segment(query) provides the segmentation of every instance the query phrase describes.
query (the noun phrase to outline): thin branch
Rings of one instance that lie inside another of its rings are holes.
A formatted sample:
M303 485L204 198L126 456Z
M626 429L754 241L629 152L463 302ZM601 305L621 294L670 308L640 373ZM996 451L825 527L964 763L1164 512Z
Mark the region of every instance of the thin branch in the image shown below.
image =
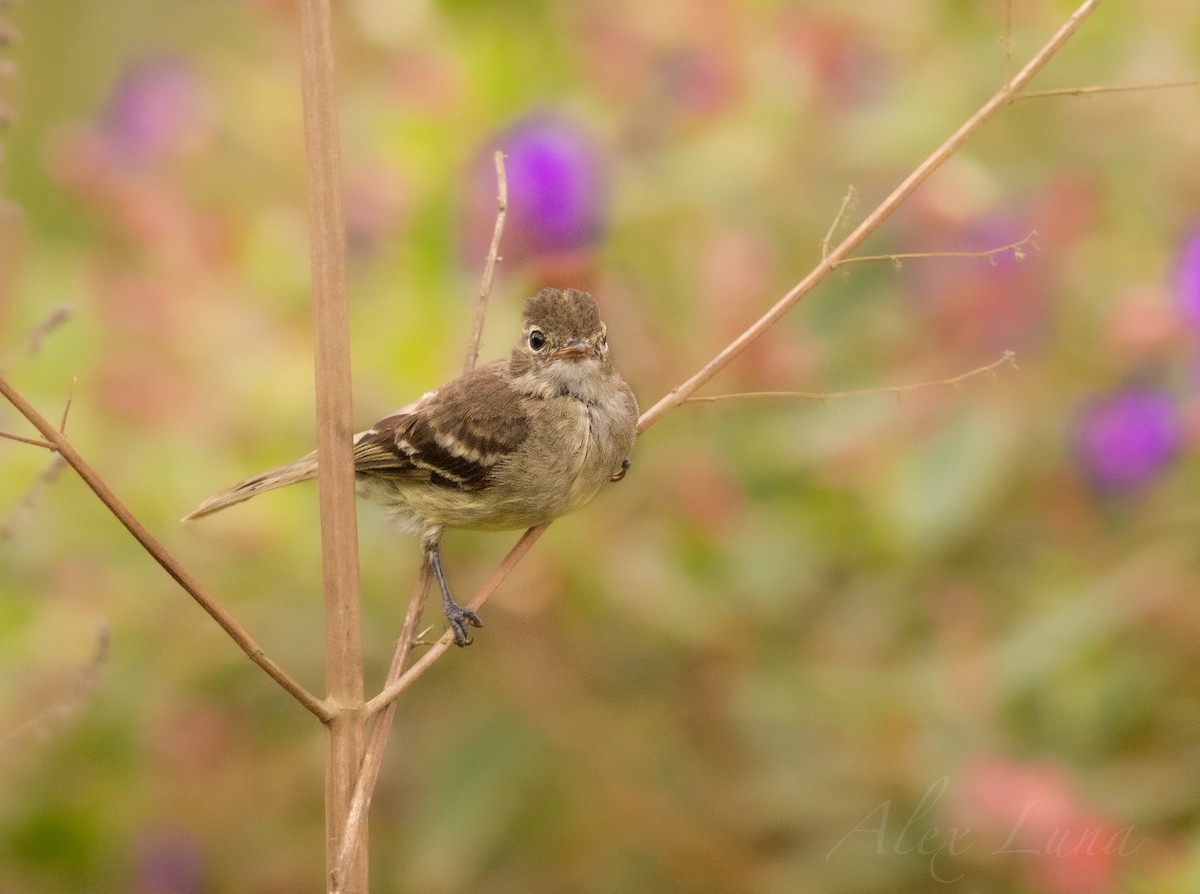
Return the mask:
M1011 252L1016 259L1023 260L1025 255L1022 249L1026 246L1031 246L1035 249L1039 248L1037 242L1038 234L1036 230L1032 230L1024 238L1009 244L990 249L978 251L941 251L904 253L864 256L852 256L837 263L835 267L872 261L891 261L899 267L902 261L914 259L950 258L989 259L994 264L997 256Z
M828 255L829 245L837 229L842 222L849 208L857 205L857 193L852 184L847 189L840 206L825 235L820 242L821 258L825 259Z
M848 191L822 244L822 263L752 326L696 374L654 405L639 421L639 432L647 429L669 409L679 404L747 347L830 272L849 260L849 253L877 228L915 189L1036 74L1096 7L1100 0L1086 1L1032 61L905 180L881 205L830 254L827 246L853 199L853 190ZM450 648L453 638L450 630L443 634L415 664L405 669L429 576L423 564L384 689L364 706L368 715L375 718L370 746L366 748L344 825L335 835L339 840L331 877L331 890L342 891L353 854L360 851L365 820L391 722L396 698ZM481 288L480 299L465 361L465 369L474 368L507 205L502 154L496 153L499 211ZM472 609L480 608L544 532L546 525L528 528L469 604ZM991 365L940 382L886 389L896 394L933 384L953 385L1013 359L1008 353ZM1019 243L985 253L962 253L972 256L991 256L1001 251L1019 249Z
M0 430L0 438L6 439L32 446L36 446L55 453L57 449L54 444L44 440L25 437ZM72 379L72 384L61 418L58 430L60 434L65 435L66 423L73 399L73 394L76 380Z
M638 428L640 434L648 429L670 410L678 406L752 344L840 264L876 229L936 170L960 148L980 128L1021 91L1099 6L1101 0L1086 0L1026 65L923 162L848 236L834 249L822 258L818 265L771 308L692 376L663 397L641 416ZM450 647L453 635L448 631L396 681L367 702L367 712L374 715L392 702ZM474 610L481 606L545 530L545 525L528 529L470 604Z
M67 464L52 443L39 439L34 439L0 431L0 437L50 450L53 455L51 460L15 505L8 515L0 520L0 540L5 540L11 537L23 519L33 508L41 491L53 483ZM71 406L71 397L69 394L60 423L59 432L64 435L68 412Z
M63 435L15 390L4 378L0 376L0 392L46 439L117 519L150 555L221 627L250 659L314 715L327 723L333 714L331 708L311 693L270 658L228 611L193 578L117 497Z
M373 715L362 760L349 804L331 879L331 891L340 892L346 883L352 857L364 843L366 820L385 751L397 703L392 699L380 713ZM485 262L478 302L464 362L464 373L475 368L478 359L484 323L508 208L507 179L503 153L497 149L493 156L497 180L497 212L492 239ZM417 628L431 577L428 563L422 562L384 688L394 685L403 674L412 648L417 639Z
M373 716L368 732L363 762L359 772L341 840L333 877L333 892L340 892L350 858L362 838L366 819L386 748L397 704L393 700L379 713ZM406 615L384 686L394 685L402 676L412 648L418 639L417 629L431 578L429 564L423 560L409 603Z
M0 430L0 438L6 439L32 446L35 446L53 451L56 450L55 445L47 441L40 439L29 438Z
M1200 79L1140 84L1097 85L1093 86L1058 88L1024 92L1012 98L1012 102L1050 97L1073 96L1084 96L1108 93L1137 92L1193 87L1200 86Z
M507 181L503 152L497 149L493 156L497 178L497 212L492 239L485 264L477 306L464 362L464 372L469 372L474 368L478 360L484 324L496 263L500 259L499 250L507 213L508 204Z
M940 387L956 387L966 381L976 377L989 374L994 378L998 368L1006 364L1016 370L1015 353L1006 349L1000 358L989 364L949 378L904 385L828 392L784 391L758 392L747 392L721 395L690 397L684 402L691 403L713 403L744 399L809 399L823 401L873 395L891 395L899 398L908 393L919 390Z
M368 702L366 707L368 714L375 715L386 708L453 644L453 632L447 630L411 667ZM527 529L467 606L477 611L490 597L544 532L548 525L541 525Z
M641 416L639 431L645 431L667 412L687 398L724 368L758 339L841 263L872 233L935 171L959 150L975 133L1016 96L1070 38L1099 5L1102 0L1086 0L1030 61L909 175L870 215L805 277L764 314L696 373L667 394Z
M77 382L77 378L73 377L61 417L59 427L59 433L65 436L68 417L73 403L74 393Z

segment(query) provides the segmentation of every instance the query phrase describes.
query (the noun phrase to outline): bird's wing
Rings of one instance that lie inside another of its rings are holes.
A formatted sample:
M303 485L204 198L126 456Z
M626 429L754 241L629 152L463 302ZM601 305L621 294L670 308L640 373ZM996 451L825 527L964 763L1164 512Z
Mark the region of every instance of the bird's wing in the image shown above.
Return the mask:
M389 477L426 479L438 484L469 490L484 488L495 465L521 445L528 435L530 424L522 396L512 389L505 378L503 360L472 371L424 397L411 410L386 417L356 438L354 452L356 472Z

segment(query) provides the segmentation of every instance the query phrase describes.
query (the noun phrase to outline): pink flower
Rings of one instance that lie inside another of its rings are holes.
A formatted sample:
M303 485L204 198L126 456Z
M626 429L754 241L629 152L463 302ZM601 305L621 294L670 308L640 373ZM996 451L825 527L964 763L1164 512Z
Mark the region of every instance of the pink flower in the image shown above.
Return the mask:
M1194 327L1200 328L1200 225L1196 225L1186 236L1181 246L1176 275L1177 302L1185 322Z
M1120 859L1136 850L1140 842L1132 826L1118 827L1117 822L1083 804L1066 769L1050 764L1021 764L1004 757L988 756L967 767L957 800L956 821L972 829L988 860L1004 866L1015 864L1024 878L1049 894L1107 894L1116 890L1115 877Z
M111 142L114 153L128 162L135 163L169 153L189 141L203 121L203 107L199 87L191 69L183 60L167 56L136 61L123 72L112 92L104 116L103 131Z

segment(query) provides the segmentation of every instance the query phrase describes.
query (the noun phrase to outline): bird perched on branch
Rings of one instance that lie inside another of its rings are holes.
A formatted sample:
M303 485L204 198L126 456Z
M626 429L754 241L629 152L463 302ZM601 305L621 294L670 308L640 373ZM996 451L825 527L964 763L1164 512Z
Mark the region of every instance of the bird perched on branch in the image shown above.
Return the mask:
M605 328L591 294L573 289L544 289L528 300L524 309L524 328L508 359L495 361L460 376L355 436L353 453L358 495L387 509L408 533L416 534L441 590L444 611L458 646L469 644L468 626L482 626L475 612L454 602L440 563L440 544L444 528L499 530L541 525L592 500L607 482L623 478L636 435L638 408L633 392L611 363ZM317 477L316 452L299 460L252 477L206 500L183 520L197 519L267 491Z

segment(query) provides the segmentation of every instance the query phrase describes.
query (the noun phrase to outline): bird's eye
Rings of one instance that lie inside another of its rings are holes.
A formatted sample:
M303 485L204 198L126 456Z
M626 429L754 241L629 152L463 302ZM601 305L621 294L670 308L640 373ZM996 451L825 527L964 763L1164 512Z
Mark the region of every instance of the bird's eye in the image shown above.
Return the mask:
M533 329L529 336L529 345L532 350L539 351L543 348L546 342L546 337L539 329Z

